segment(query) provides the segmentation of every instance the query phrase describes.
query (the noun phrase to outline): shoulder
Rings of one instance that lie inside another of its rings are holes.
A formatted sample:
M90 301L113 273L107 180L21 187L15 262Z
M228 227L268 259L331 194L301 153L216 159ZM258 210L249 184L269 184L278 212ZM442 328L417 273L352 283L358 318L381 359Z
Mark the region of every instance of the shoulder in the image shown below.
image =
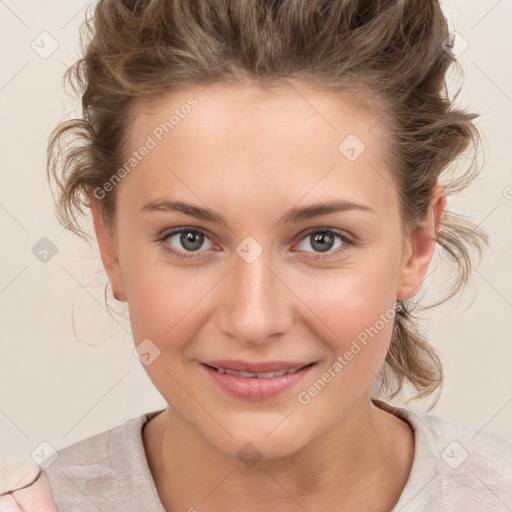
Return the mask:
M142 426L160 411L154 411L126 421L120 425L87 438L61 449L41 463L48 476L52 492L59 511L118 510L130 497L130 492L136 493L137 486L143 495L151 494L153 483L145 456L141 433ZM149 498L154 499L153 494Z
M506 511L512 509L512 438L497 434L484 429L433 414L418 415L409 410L393 408L395 414L409 423L414 431L415 439L415 455L409 478L398 504L394 510L405 512L428 510L447 510L464 512L489 511Z
M117 433L122 429L123 425L119 425L115 427L79 441L65 447L57 451L53 456L56 460L46 462L50 465L46 470L47 474L59 472L73 468L83 468L91 466L111 467L112 465L109 455L109 445L111 437Z
M50 458L57 457L45 470L48 476L52 493L59 510L89 510L87 506L93 504L101 509L105 506L111 510L116 510L115 501L117 494L118 480L115 467L110 450L112 440L118 436L123 427L121 425L77 442L60 450ZM107 497L112 495L112 501ZM42 466L46 465L44 460Z
M446 494L445 503L458 507L452 509L470 511L476 510L497 511L507 511L512 507L512 439L475 426L465 424L435 415L426 415L421 418L430 432L429 438L436 453L432 456L437 458L438 477L437 488Z
M501 478L506 478L509 484L512 483L512 438L501 435L478 427L435 415L423 415L418 418L424 423L423 428L430 431L428 437L432 445L436 450L443 462L453 470L463 466L470 471L477 472L480 477Z

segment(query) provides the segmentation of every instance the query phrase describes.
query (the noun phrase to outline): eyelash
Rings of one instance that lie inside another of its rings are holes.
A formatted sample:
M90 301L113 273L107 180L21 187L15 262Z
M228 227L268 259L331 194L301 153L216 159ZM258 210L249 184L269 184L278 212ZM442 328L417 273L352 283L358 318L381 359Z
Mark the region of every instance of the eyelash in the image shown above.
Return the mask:
M317 260L327 260L337 256L346 251L355 244L342 232L332 228L315 228L305 233L299 242L314 234L333 234L339 238L344 244L332 252L322 253L314 253L318 255L310 259ZM183 227L169 232L157 240L166 251L179 258L195 258L194 253L190 255L174 249L169 245L165 243L167 239L177 234L193 232L191 233L199 233L208 238L208 234L203 230L197 227L191 228ZM325 256L321 254L326 254Z

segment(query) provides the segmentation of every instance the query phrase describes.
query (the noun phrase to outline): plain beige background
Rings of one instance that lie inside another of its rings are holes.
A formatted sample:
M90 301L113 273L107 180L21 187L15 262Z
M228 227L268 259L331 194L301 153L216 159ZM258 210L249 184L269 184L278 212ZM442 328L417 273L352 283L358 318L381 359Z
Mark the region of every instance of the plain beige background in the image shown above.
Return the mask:
M45 172L46 142L54 125L76 111L77 102L64 96L61 79L66 67L78 57L78 29L88 4L72 1L30 2L26 0L0 0L0 32L2 51L0 90L1 122L1 157L0 222L2 237L2 262L0 268L0 299L2 318L0 369L0 466L13 460L60 448L126 421L131 417L166 406L135 356L125 309L110 301L117 313L109 314L104 308L103 291L106 281L94 240L90 246L68 233L57 223ZM465 214L489 231L492 245L478 265L464 294L429 312L423 326L443 359L446 378L441 400L432 412L510 436L512 432L512 330L510 320L512 309L512 235L511 231L512 189L511 161L512 73L509 51L512 4L509 0L452 0L443 3L455 29L470 46L459 57L465 76L451 76L448 86L450 96L462 82L462 91L456 103L482 115L476 120L485 137L480 162L484 164L480 178L461 197L449 199L448 208ZM451 266L436 256L424 288L426 301L433 298L450 275ZM426 404L397 402L400 406L424 413ZM41 247L47 251L47 261L41 261Z

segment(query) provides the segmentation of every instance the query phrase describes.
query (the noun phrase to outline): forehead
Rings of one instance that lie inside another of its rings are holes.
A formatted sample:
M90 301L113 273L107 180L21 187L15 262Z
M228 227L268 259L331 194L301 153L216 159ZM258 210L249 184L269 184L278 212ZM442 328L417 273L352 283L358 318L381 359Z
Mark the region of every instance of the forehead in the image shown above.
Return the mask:
M363 195L369 201L389 203L390 181L384 158L386 128L379 122L381 113L370 111L361 104L359 97L332 91L320 90L288 83L271 89L264 89L254 83L242 84L213 84L209 86L196 86L171 93L150 104L141 102L133 109L127 141L131 151L135 151L151 138L153 147L129 177L139 194L150 195L159 189L183 187L184 183L176 183L181 176L198 193L221 187L224 194L262 191L266 198L291 195L297 200L307 192L312 200L315 193L332 194L338 190L353 199Z
M305 84L287 82L264 88L252 82L230 83L217 83L206 86L197 85L169 93L153 101L138 101L132 111L132 128L128 134L130 142L135 142L147 131L170 119L176 112L172 134L178 137L180 131L187 137L186 123L181 123L186 117L193 117L194 129L199 137L203 131L211 137L239 134L239 138L249 134L262 137L266 134L273 138L277 133L282 140L316 129L320 130L319 136L325 136L329 131L336 138L349 129L363 137L369 132L374 136L383 135L381 120L384 107L376 98L359 92L324 90ZM191 109L188 105L192 100L197 104ZM179 124L183 125L180 130L175 129Z

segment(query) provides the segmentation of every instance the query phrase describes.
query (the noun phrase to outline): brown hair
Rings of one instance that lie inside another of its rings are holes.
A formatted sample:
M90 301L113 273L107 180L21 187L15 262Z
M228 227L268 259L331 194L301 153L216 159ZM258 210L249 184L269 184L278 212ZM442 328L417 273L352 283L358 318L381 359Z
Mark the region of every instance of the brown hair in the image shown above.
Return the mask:
M424 222L432 191L442 173L448 196L467 187L477 174L475 151L470 165L460 177L449 176L449 164L468 149L477 150L480 134L472 120L478 116L456 108L446 93L445 75L451 64L460 65L442 46L449 35L447 23L437 0L176 0L101 0L82 26L81 38L84 55L67 72L65 77L82 99L83 117L60 123L51 135L48 148L48 175L58 187L57 212L61 223L79 236L88 236L79 226L77 215L83 215L88 204L87 191L104 185L126 159L125 143L132 110L136 102L157 100L172 91L192 85L221 82L242 83L248 79L264 86L286 80L293 80L321 88L350 93L382 113L389 130L387 161L398 185L403 224L413 228ZM381 388L396 396L407 381L412 384L419 398L441 388L443 374L439 358L416 326L414 310L425 307L409 300L401 302L395 317L390 349L380 375ZM464 286L471 271L470 249L474 246L480 252L488 237L482 229L458 214L446 211L443 226L436 239L440 247L458 264L456 282L443 302ZM101 199L105 221L114 226L115 190Z

